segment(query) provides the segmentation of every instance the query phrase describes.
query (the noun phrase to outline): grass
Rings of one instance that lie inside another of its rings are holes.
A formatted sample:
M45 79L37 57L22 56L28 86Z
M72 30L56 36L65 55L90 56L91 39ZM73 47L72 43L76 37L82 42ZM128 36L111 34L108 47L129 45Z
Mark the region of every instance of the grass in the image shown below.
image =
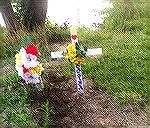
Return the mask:
M149 62L148 51L150 47L148 43L150 40L150 36L141 32L131 33L123 33L107 32L103 31L99 32L91 31L81 28L80 28L78 33L79 37L79 43L88 48L96 48L98 47L103 48L103 54L94 58L88 57L86 62L82 66L82 71L84 76L92 79L96 85L104 90L108 93L112 95L117 102L122 105L128 103L136 103L142 107L148 106L150 94L150 88L148 79L148 75L149 69L148 70ZM39 126L34 119L32 114L34 110L26 108L26 104L32 99L29 98L29 94L32 90L29 88L25 88L21 83L16 71L10 71L12 72L6 75L0 76L0 85L5 87L4 93L0 95L0 98L2 102L1 106L0 111L5 113L4 119L8 124L20 126L20 125L25 126L30 126L34 125L33 127ZM62 75L70 75L75 74L74 70L74 66L68 62L60 68L59 68ZM44 117L43 126L48 126L48 118L50 114L48 108L49 104L48 101L43 102L44 113ZM14 62L12 62L12 58L14 61L14 57L10 57L1 61L1 69L5 65L10 64L14 65ZM40 61L45 60L42 57Z
M147 81L148 75L147 77L148 69L148 63L149 61L147 55L147 36L139 32L133 34L127 33L112 33L85 31L79 30L79 43L89 48L92 48L99 47L103 48L103 54L96 58L92 59L89 57L86 62L82 65L82 70L84 75L87 77L91 78L96 84L98 86L102 88L108 93L114 96L114 97L119 104L123 104L131 102L137 103L143 106L147 104L149 99L148 98L150 93L149 86L149 81ZM73 66L72 66L67 63L62 72L64 71L64 74L74 74L74 70Z

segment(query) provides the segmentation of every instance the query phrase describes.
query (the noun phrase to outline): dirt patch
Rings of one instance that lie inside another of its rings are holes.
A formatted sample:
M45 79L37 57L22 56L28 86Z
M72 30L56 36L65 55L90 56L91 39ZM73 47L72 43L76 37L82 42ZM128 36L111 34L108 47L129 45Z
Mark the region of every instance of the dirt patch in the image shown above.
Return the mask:
M0 69L0 74L3 75L7 75L11 73L14 69L14 66L11 64L9 64Z
M56 43L51 45L52 48L57 51L64 51L69 43L70 42L65 42L67 43Z
M119 107L113 103L113 98L98 88L94 86L93 82L91 80L84 78L84 93L81 95L77 92L75 78L71 76L67 82L66 80L66 84L68 82L70 86L71 87L65 90L64 90L56 88L54 89L45 89L44 92L44 97L49 100L49 104L53 106L55 114L54 115L49 117L49 123L54 126L59 127L84 127L84 126L89 127L98 126L96 127L101 127L128 126L145 126L148 124L147 119L147 115L146 110L142 109L141 109L136 105L132 104L123 107Z

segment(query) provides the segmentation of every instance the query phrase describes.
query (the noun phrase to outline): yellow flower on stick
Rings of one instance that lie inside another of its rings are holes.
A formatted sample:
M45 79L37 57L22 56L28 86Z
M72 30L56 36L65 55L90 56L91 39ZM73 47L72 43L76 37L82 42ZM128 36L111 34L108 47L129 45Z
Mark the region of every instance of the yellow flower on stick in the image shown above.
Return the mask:
M81 57L77 57L74 61L73 63L75 64L79 64L84 62L85 60L85 58Z
M44 69L42 66L42 64L40 64L35 67L33 68L32 66L29 70L29 73L32 74L37 74L41 75L41 73Z
M67 49L66 58L70 60L72 62L75 57L76 59L76 48L75 44L69 44L66 49Z

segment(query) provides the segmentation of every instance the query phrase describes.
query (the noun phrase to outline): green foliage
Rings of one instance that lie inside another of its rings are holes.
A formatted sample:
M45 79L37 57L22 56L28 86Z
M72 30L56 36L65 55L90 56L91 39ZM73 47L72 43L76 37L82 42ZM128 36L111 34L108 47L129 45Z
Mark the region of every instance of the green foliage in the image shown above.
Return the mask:
M150 18L150 14L149 10L150 6L148 1L134 0L130 1L120 1L114 0L113 7L113 8L107 10L108 15L105 20L105 29L108 30L118 30L123 32L130 31L141 31L145 28L147 24L146 24L145 20L148 20Z
M22 78L18 77L18 75L16 71L11 71L10 74L6 75L2 75L0 78L0 85L8 86L6 85L11 86L13 86L12 82L13 83L19 82L18 81Z
M54 114L55 113L51 110L53 109L51 108L48 100L47 100L43 103L42 107L44 111L44 122L43 127L47 128L48 126L49 128L49 119L50 115Z
M22 23L23 22L26 9L25 4L24 6L24 1L22 0L13 0L12 3L13 3L13 7L15 10L15 14L18 21L18 22Z
M3 49L5 49L5 46L3 42L5 38L4 37L6 31L5 28L4 28L0 26L0 60L5 56L5 52L7 52Z
M33 118L32 111L25 105L27 104L29 99L28 98L28 93L24 87L19 86L19 83L14 84L13 82L11 83L9 83L8 86L4 92L2 96L2 103L4 115L4 120L2 120L8 124L8 125L15 126L22 126L35 127L36 125L36 123L34 119Z
M22 42L18 42L16 39L16 37L11 35L11 34L6 31L6 29L0 27L0 37L1 35L0 42L0 47L1 45L0 49L1 47L0 54L1 52L0 57L1 60L5 58L10 58L8 57L16 56L14 55L18 52L16 50L20 49L22 44Z
M58 43L65 42L70 40L70 31L67 29L62 28L62 27L55 23L51 23L50 20L47 19L46 24L47 31L46 34L48 37L48 42L51 43Z

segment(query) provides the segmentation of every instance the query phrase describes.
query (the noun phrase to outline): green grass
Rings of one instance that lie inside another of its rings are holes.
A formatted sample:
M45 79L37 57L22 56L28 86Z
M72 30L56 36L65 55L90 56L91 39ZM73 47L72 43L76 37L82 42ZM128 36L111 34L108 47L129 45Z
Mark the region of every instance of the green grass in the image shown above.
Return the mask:
M131 102L134 102L142 105L142 106L147 104L149 99L148 98L150 93L149 86L150 81L147 81L148 66L147 47L147 36L139 32L133 34L117 33L91 32L87 31L83 32L84 31L79 31L79 43L89 48L93 48L98 47L103 48L103 54L96 58L97 59L92 59L89 57L86 62L82 65L82 71L84 75L85 76L90 78L94 81L96 85L102 88L108 93L114 96L114 98L120 103L118 104L123 104ZM67 75L68 74L74 74L74 70L73 66L67 63L62 72Z
M4 91L2 92L0 92L0 105L1 103L0 113L2 112L4 113L3 120L5 122L8 124L13 127L16 126L34 126L35 124L35 122L32 116L32 114L31 110L26 107L26 103L27 104L29 100L28 93L24 86L23 87L21 83L19 83L20 79L16 71L12 71L12 72L6 75L0 76L0 88L4 87Z

